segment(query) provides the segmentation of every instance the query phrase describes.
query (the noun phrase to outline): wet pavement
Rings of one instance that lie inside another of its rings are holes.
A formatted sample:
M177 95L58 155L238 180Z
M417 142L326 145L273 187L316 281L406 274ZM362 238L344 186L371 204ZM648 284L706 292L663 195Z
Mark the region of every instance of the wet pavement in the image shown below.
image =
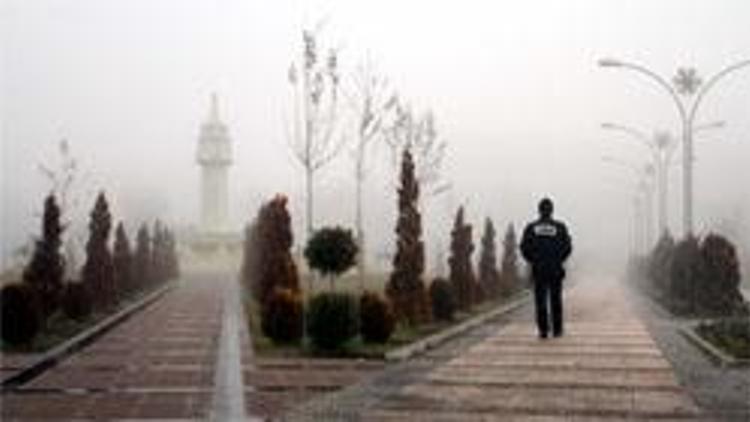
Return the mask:
M426 421L521 420L543 421L564 420L612 420L704 420L693 400L678 383L668 362L625 301L623 292L613 280L585 280L566 293L567 324L565 337L543 340L537 338L529 309L484 327L422 357L390 368L370 381L303 405L286 415L288 420L422 420Z
M15 390L3 394L0 400L2 420L68 420L72 419L119 420L210 420L217 421L258 420L274 418L304 401L356 383L383 368L385 363L339 359L288 359L255 357L241 307L235 275L204 272L188 276L156 302L139 311L88 346ZM3 360L3 371L15 371L30 361L26 356Z
M382 361L255 357L232 275L203 274L185 278L179 286L90 345L17 390L2 396L2 420L64 419L237 420L285 419L292 420L414 420L418 421L529 420L534 421L705 420L693 400L679 384L670 365L628 305L618 284L608 279L584 280L566 292L567 325L565 337L545 340L537 339L530 307L519 309L481 326L415 358L387 366Z
M222 290L204 276L187 277L181 284L155 303L140 311L81 351L71 356L13 392L2 395L2 420L93 418L97 419L127 418L170 419L179 418L206 419L212 403L215 370L222 319Z

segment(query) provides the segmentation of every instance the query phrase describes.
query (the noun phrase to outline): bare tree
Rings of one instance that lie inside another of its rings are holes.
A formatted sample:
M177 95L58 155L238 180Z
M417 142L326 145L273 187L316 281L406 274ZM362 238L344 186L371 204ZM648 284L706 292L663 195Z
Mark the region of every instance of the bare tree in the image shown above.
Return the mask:
M393 110L398 101L395 93L390 87L387 79L378 73L371 59L367 58L351 75L350 82L342 92L354 115L354 123L356 127L356 140L353 153L354 157L354 172L356 187L355 200L355 220L356 240L358 248L357 270L361 288L364 289L364 276L366 268L365 237L363 225L363 186L367 175L366 160L368 148L377 140L383 137L386 114Z
M442 166L447 147L447 142L439 137L433 112L429 110L419 115L413 112L410 106L397 102L394 107L393 120L387 125L385 138L391 149L394 167L394 173L398 164L397 159L404 149L409 148L413 155L414 161L416 178L422 193L422 217L425 222L430 220L429 208L423 203L451 190L451 184L444 179L442 173ZM426 229L426 238L437 239L438 244L442 243L439 239L440 234L434 233L430 235ZM442 266L442 256L436 256L435 267ZM438 267L438 271L442 272L442 268Z
M451 184L442 179L441 169L447 146L447 142L439 138L435 122L434 114L429 110L418 116L412 110L410 106L397 103L395 107L395 118L393 122L387 129L385 138L392 150L394 161L405 148L409 148L414 156L416 177L419 184L427 196L436 196L450 189Z
M61 221L68 234L64 241L64 250L67 276L72 277L78 269L78 253L83 242L81 233L77 233L74 227L74 217L75 211L84 199L81 194L81 184L89 177L80 173L78 161L72 154L69 143L65 138L58 143L59 161L54 165L42 163L38 164L38 169L49 182L51 192L60 200L59 205L61 213Z
M293 92L292 122L285 122L288 144L295 158L302 166L305 172L306 194L306 230L309 239L312 233L314 225L314 202L313 197L315 173L336 157L343 149L345 137L335 138L338 115L338 94L339 90L338 55L337 50L329 49L325 57L321 59L316 31L302 30L303 47L301 61L292 62L288 72L288 81Z

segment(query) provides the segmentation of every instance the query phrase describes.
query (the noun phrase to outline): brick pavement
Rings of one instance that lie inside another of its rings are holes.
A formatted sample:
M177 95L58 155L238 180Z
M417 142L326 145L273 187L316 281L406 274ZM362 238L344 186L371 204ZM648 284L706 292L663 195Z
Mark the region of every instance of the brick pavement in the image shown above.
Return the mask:
M203 419L208 415L212 401L214 370L218 346L218 333L221 327L222 289L216 287L215 280L202 276L186 278L180 285L160 300L139 312L92 344L21 387L17 392L2 395L2 420L93 418L98 419L123 418L174 419L178 418Z
M244 408L247 418L276 418L294 408L288 419L428 420L674 420L701 419L697 408L676 381L669 365L623 300L615 284L602 282L577 285L567 298L568 322L564 338L538 341L528 311L521 317L484 326L418 358L386 368L383 363L354 360L267 358L253 356L249 334L242 323L239 328L239 363L242 370ZM59 419L84 418L101 419L204 420L212 416L212 407L216 398L217 360L220 356L225 288L230 277L203 276L192 277L159 301L140 312L86 348L22 387L19 391L2 396L2 420Z
M161 299L139 312L88 346L13 392L5 394L0 398L2 420L73 419L228 420L236 417L236 395L240 397L247 420L275 418L284 411L306 400L350 385L383 368L384 363L342 359L266 358L253 356L250 335L242 315L231 324L238 333L238 342L226 342L222 326L228 322L226 312L241 312L240 308L228 309L237 294L234 275L203 272L187 277ZM7 360L2 363L10 369L24 362ZM240 378L239 382L227 371L238 371ZM225 362L237 358L236 366ZM225 350L229 346L240 350Z
M484 328L486 332L472 343L457 347L439 348L423 357L390 370L368 385L360 385L322 400L316 400L287 415L289 420L365 420L468 421L491 420L555 421L559 420L592 421L705 420L692 400L676 380L671 367L628 305L619 286L609 279L581 283L566 294L567 318L566 335L561 338L538 340L529 312L511 322Z

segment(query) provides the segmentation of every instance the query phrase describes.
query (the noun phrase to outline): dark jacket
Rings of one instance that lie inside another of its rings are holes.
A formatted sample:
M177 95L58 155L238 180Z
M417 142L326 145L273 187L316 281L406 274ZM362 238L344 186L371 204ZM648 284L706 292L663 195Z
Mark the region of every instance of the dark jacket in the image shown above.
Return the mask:
M555 278L562 279L565 275L563 264L570 254L572 250L571 238L564 223L550 218L541 218L527 225L524 231L521 243L521 251L524 258L532 267L532 274L535 280Z

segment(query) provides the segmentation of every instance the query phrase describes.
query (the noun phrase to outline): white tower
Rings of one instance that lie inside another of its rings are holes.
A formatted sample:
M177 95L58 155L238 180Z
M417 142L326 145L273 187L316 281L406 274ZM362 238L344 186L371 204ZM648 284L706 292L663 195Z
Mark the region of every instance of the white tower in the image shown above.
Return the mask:
M219 120L217 95L213 93L211 99L211 109L208 119L201 127L197 155L197 163L202 167L201 178L201 214L200 231L206 233L221 233L229 230L228 215L228 168L231 164L232 158L231 144L226 126Z

